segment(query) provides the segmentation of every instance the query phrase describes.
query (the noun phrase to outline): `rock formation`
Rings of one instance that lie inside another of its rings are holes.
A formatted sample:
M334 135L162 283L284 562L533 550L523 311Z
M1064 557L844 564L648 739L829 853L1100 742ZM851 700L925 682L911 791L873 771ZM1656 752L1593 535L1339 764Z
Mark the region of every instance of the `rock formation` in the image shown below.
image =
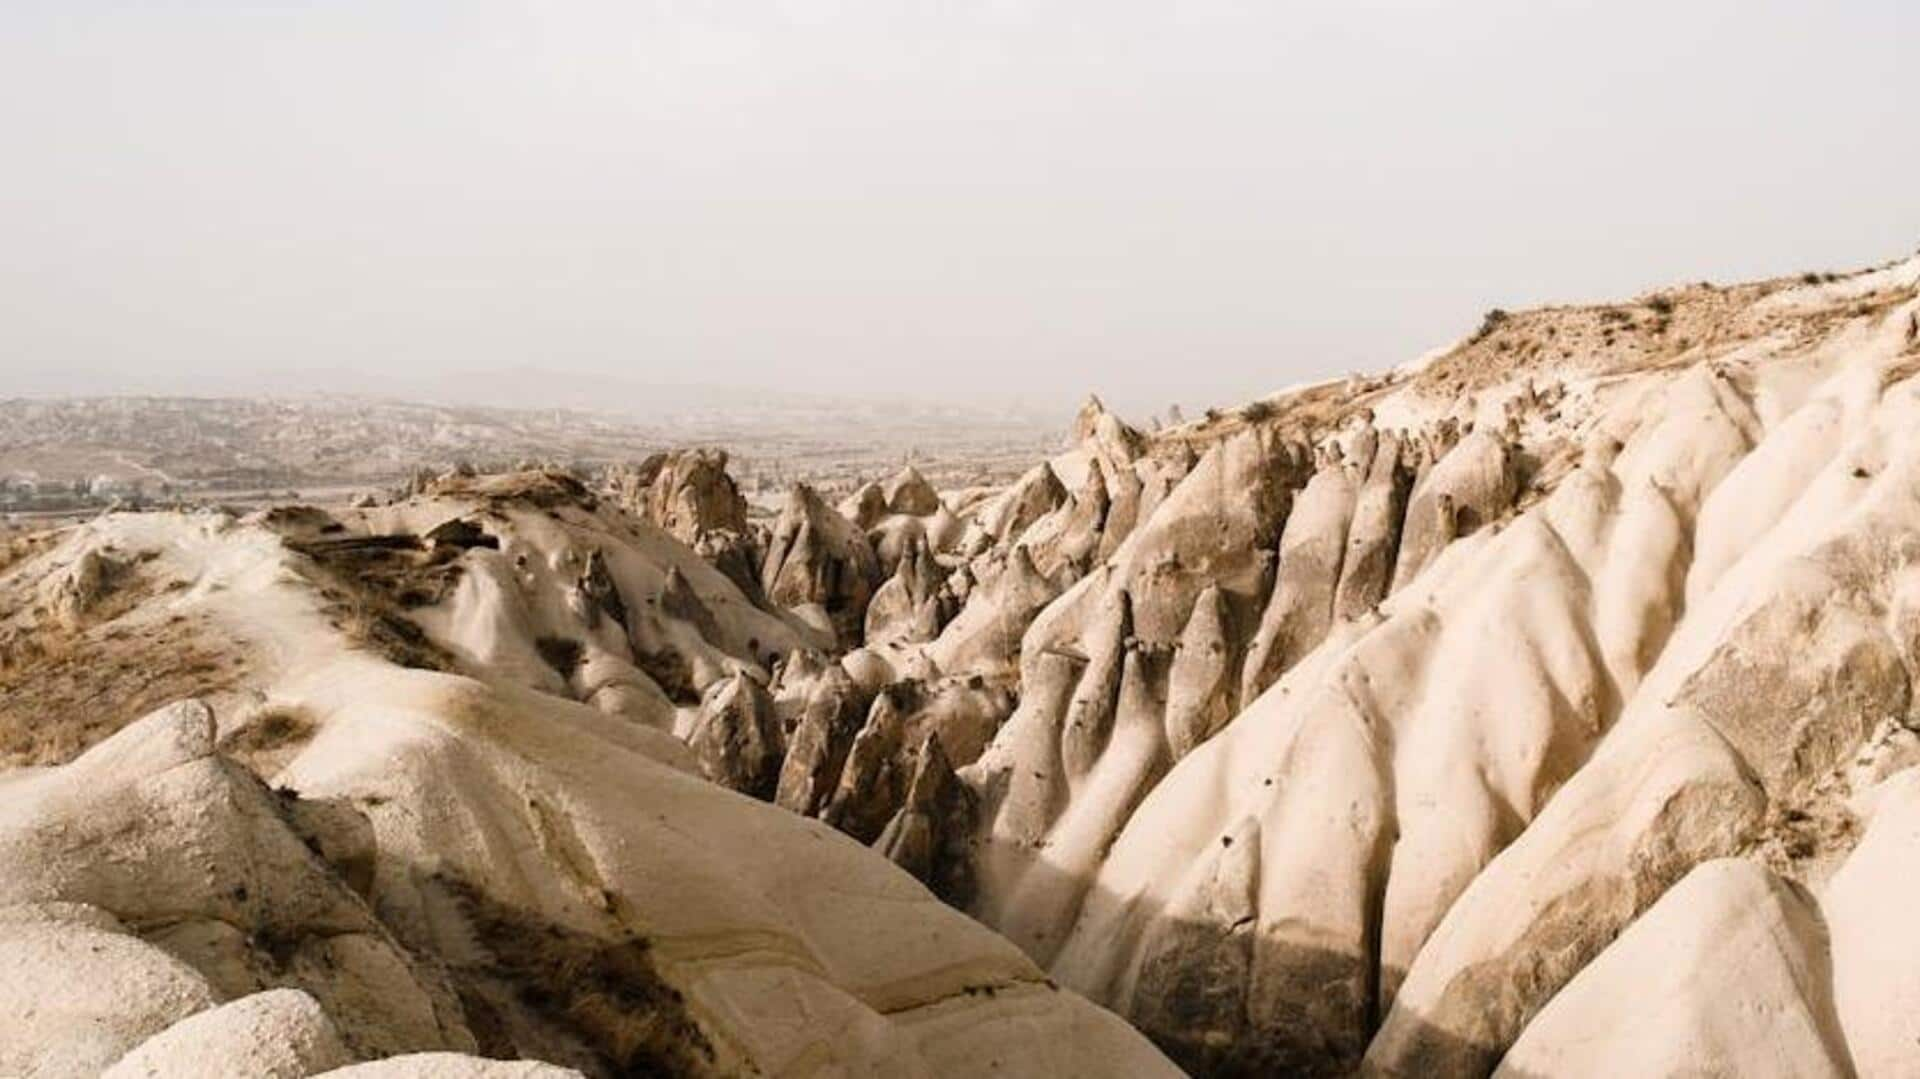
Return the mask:
M1920 362L1904 330L1920 302L1920 259L1829 284L1686 289L1639 305L1525 312L1419 367L1310 390L1152 437L1130 437L1097 405L1082 412L1073 449L960 513L974 528L949 585L966 603L930 642L904 636L859 662L923 684L964 671L1017 693L1017 703L978 757L953 759L970 804L945 818L904 806L884 850L910 849L918 873L930 848L967 851L967 908L1069 984L1131 1018L1187 1067L1202 1073L1488 1074L1506 1058L1511 1072L1742 1071L1789 1059L1800 1072L1896 1074L1897 1013L1861 1002L1909 992L1889 963L1869 974L1832 910L1866 909L1862 834L1899 798L1880 792L1920 759L1910 686L1918 637L1906 628L1915 445L1910 436ZM1619 988L1656 954L1680 960L1650 994ZM1797 1017L1768 1041L1738 1023L1754 1013Z
M186 701L112 728L57 766L0 773L0 1073L50 1076L176 1074L466 1076L740 1075L815 1067L861 1074L1177 1074L1152 1046L1112 1016L1053 986L1017 949L943 905L884 857L820 824L722 790L703 770L766 793L783 734L757 655L804 656L792 627L746 602L724 577L650 524L634 531L564 484L523 476L470 476L326 522L335 546L314 546L266 525L212 515L114 515L73 530L0 576L7 597L35 596L97 552L124 551L153 585L87 613L127 640L175 618L206 618L245 652L247 688L206 703ZM579 702L577 682L559 669L608 666L637 681L642 627L659 669L680 671L702 703L660 723ZM906 776L901 795L923 814L946 816L957 798L932 764ZM430 552L422 537L452 515L479 522L501 543ZM929 876L954 853L901 841L901 857ZM98 685L111 687L116 659L108 650L96 662ZM10 601L9 618L46 618Z
M254 515L114 514L72 529L0 568L0 742L19 769L0 773L0 971L0 1073L163 1073L198 1049L251 1074L507 1074L1174 1074L1236 1075L1907 1074L1920 1036L1920 934L1911 929L1920 828L1920 364L1920 257L1844 278L1675 289L1630 303L1512 313L1417 365L1302 388L1147 435L1090 401L1064 450L1000 488L939 492L911 467L831 505L804 485L791 494L746 585L688 545L753 532L719 455L661 457L594 494L565 472L449 473L389 503ZM191 702L152 711L150 672L171 654Z
M789 608L808 607L816 608L844 647L860 644L867 605L880 582L880 566L867 539L852 523L831 508L810 487L796 485L771 534L761 574L763 590L772 602Z
M785 736L772 699L765 687L743 670L708 690L687 740L708 780L766 801L773 800L786 754Z

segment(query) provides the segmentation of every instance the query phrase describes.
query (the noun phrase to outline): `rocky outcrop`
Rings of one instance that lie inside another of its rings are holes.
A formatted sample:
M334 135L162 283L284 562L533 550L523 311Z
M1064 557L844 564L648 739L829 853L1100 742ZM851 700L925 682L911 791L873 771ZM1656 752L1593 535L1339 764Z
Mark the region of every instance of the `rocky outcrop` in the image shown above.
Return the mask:
M142 585L82 614L88 633L123 610L213 611L269 675L218 749L202 721L137 724L150 774L110 740L66 767L0 777L0 948L31 958L10 999L59 998L63 1011L0 1048L8 1067L99 1070L203 1016L209 1044L227 1036L222 1010L282 988L308 994L286 1022L359 1058L397 1050L535 1057L580 1071L1162 1074L1167 1063L1076 992L1122 1014L1194 1074L1905 1073L1915 1038L1911 877L1920 731L1920 361L1908 330L1920 306L1920 258L1855 279L1680 290L1637 304L1518 313L1417 367L1309 387L1147 437L1091 406L1070 447L1008 487L941 498L913 474L867 487L837 513L803 490L790 500L761 567L765 608L652 523L607 515L564 476L450 476L413 498L320 518L183 527L105 517L7 578L9 632L52 612L40 590L85 549L140 551ZM437 654L432 670L404 670L347 635L356 615ZM39 977L54 962L143 987L133 1006ZM307 957L360 938L361 965ZM939 906L902 869L1006 938ZM718 790L703 776L775 800L790 813Z
M769 601L786 607L815 606L824 613L841 643L848 647L860 644L867 605L880 582L878 562L865 536L852 523L826 505L810 487L796 485L771 534L760 578Z
M897 684L883 689L873 700L866 719L849 747L832 796L820 810L821 820L865 843L873 843L904 801L909 777L905 755L908 715L915 708L917 691L911 684Z
M957 777L936 733L929 733L915 754L903 804L873 845L892 862L919 879L949 904L963 909L971 899L972 884L967 845L975 823L973 794Z
M982 509L977 520L986 537L998 543L1009 544L1015 543L1028 528L1068 501L1069 494L1051 467L1044 463L1034 467Z
M1365 469L1347 530L1347 546L1341 561L1339 581L1333 600L1334 620L1353 620L1364 616L1385 599L1392 585L1412 477L1403 459L1402 438L1395 432L1385 432L1367 440L1372 443L1370 459L1360 466Z
M915 467L908 465L886 481L882 488L885 507L889 513L922 517L934 514L943 508L943 503L934 487Z
M864 727L871 698L837 665L829 667L811 686L804 709L788 739L789 747L777 784L776 804L804 816L813 816L824 810L839 784L840 777L855 740Z
M614 466L605 473L604 484L619 505L694 549L738 587L754 603L762 602L760 571L762 556L757 532L748 520L747 502L728 471L729 455L720 448L697 448L656 453L636 465Z
M1442 456L1412 489L1393 577L1395 588L1407 583L1423 570L1446 544L1502 517L1517 494L1517 481L1511 448L1499 435L1483 430L1475 430Z
M88 617L130 569L126 563L96 548L87 548L59 574L48 578L43 589L43 601L58 624L68 629L79 629L87 623Z
M900 559L894 573L875 593L867 609L864 638L870 645L898 641L919 643L933 640L958 610L957 600L945 586L945 572L925 545L915 545L910 555Z
M1345 557L1355 495L1355 478L1345 465L1332 462L1316 472L1295 500L1278 544L1276 580L1270 597L1248 650L1240 681L1240 699L1251 703L1296 662L1321 643L1333 622L1335 595Z
M149 1038L218 1002L281 987L300 990L324 1008L341 1045L363 1058L426 1048L474 1049L475 1044L444 974L410 954L288 823L282 797L214 750L214 718L204 705L187 701L134 723L63 768L12 780L0 822L0 908L39 911L13 920L19 972L65 970L63 987L34 990L54 999L72 993L71 1003L10 1012L38 1016L46 1039L3 1040L27 1053L6 1070L48 1074L96 1073ZM324 1055L335 1048L323 1030L311 1030L311 1049ZM98 969L78 979L71 965L84 955Z
M1231 630L1232 615L1218 586L1211 586L1199 597L1178 642L1169 675L1166 727L1169 748L1175 760L1185 755L1216 733L1234 715L1235 691L1233 677L1239 635Z
M277 989L257 993L188 1016L147 1040L104 1072L102 1079L177 1079L206 1074L210 1060L228 1073L271 1079L298 1079L347 1067L356 1062L317 1000L300 990Z
M885 520L890 513L887 495L878 482L868 482L863 484L839 504L838 511L863 531L871 529Z
M709 535L723 531L745 536L749 531L746 502L727 469L730 457L724 449L698 448L656 454L633 469L614 473L609 480L624 503L643 517L690 546Z
M1530 1024L1494 1074L1505 1076L1590 1076L1707 1074L1854 1075L1826 985L1830 979L1827 934L1814 903L1803 891L1749 862L1728 859L1703 863L1688 874L1567 985Z
M1060 979L1123 1011L1198 1072L1484 1073L1572 978L1696 864L1744 855L1785 881L1830 873L1854 828L1833 779L1892 715L1909 713L1910 646L1867 629L1907 556L1875 518L1899 519L1893 430L1911 392L1904 340L1874 315L1831 348L1745 354L1736 362L1633 372L1589 386L1487 383L1448 412L1424 372L1349 382L1293 412L1284 396L1230 428L1230 444L1192 431L1110 455L1090 446L1101 410L1090 409L1060 472L1082 477L1073 496L985 539L952 582L968 603L935 642L886 660L895 677L921 662L935 679L963 669L1018 685L1019 703L977 761L956 772L976 800L971 912L1011 937ZM1799 503L1851 536L1823 547L1796 546L1784 524ZM973 513L988 523L1045 480L1033 473ZM1833 434L1844 427L1864 440L1839 472ZM1817 1012L1831 991L1814 985L1801 998ZM1813 595L1855 597L1816 611Z
M709 689L702 702L699 715L686 739L707 778L718 784L768 802L774 799L786 753L785 736L771 696L760 683L741 671Z

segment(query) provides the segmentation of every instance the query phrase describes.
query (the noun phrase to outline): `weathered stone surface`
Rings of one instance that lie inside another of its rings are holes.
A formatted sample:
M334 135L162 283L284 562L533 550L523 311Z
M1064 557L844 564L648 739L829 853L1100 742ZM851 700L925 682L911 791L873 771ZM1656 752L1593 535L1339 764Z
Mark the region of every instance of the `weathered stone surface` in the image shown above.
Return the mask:
M298 1079L354 1064L354 1059L318 1002L302 991L279 989L252 994L181 1020L134 1049L106 1071L101 1079L185 1079L207 1075L213 1062L223 1073L268 1079Z
M789 738L787 755L780 774L775 799L777 804L799 814L813 816L823 811L839 784L841 774L855 739L863 727L871 698L837 665L829 667L811 687L804 710Z
M826 505L812 489L800 484L793 489L786 506L772 531L761 577L769 601L785 606L817 604L826 612L842 644L852 646L860 644L867 604L880 581L878 561L866 538L855 525Z
M708 689L688 741L707 779L762 800L773 801L786 753L785 736L772 698L763 685L742 671Z

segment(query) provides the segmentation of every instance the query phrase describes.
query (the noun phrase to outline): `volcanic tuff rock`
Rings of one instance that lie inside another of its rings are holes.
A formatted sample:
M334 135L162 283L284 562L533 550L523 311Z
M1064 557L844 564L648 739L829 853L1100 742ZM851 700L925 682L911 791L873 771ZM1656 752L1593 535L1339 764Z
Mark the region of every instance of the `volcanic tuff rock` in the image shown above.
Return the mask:
M1671 290L1627 304L1516 313L1419 365L1302 389L1242 411L1136 438L1095 403L1081 413L1075 446L998 493L958 506L970 530L947 581L965 605L930 642L906 636L843 658L856 679L972 677L1017 693L1017 704L978 756L947 749L971 803L951 819L908 809L915 847L966 851L967 907L1070 985L1130 1017L1191 1069L1208 1073L1486 1074L1507 1057L1512 1071L1737 1069L1763 1058L1894 1075L1895 1011L1864 1003L1909 992L1894 963L1847 966L1868 932L1905 939L1857 881L1899 798L1890 789L1920 757L1913 704L1915 531L1920 531L1920 258L1845 278ZM1743 1006L1805 1019L1770 1043L1739 1027ZM1656 989L1619 990L1655 954L1679 959Z
M71 530L0 575L11 613L108 551L139 565L142 587L110 592L87 612L97 685L127 677L113 651L155 624L207 622L244 657L239 688L79 733L93 744L56 766L0 774L0 995L17 1002L0 1021L0 1072L43 1075L154 1074L314 1074L360 1059L342 1075L752 1074L814 1067L868 1074L1175 1074L1162 1056L1115 1018L1056 988L1017 950L939 902L881 856L819 824L738 796L700 777L702 755L761 791L780 758L765 661L806 654L807 627L749 603L727 579L659 529L596 500L563 475L451 476L396 504L265 521L210 514L113 514ZM456 517L498 543L430 544L421 538ZM61 752L68 734L33 728L8 734ZM556 1066L480 1060L481 1056L531 1057Z
M761 573L761 582L769 600L784 607L818 609L842 646L855 646L861 641L867 605L880 582L880 567L869 541L852 522L836 513L807 485L796 485L771 533Z
M749 522L747 502L727 469L729 456L721 449L690 449L656 454L635 466L609 468L602 480L616 499L629 510L691 546L737 585L746 596L759 602L761 587L759 576L762 553L759 535Z
M1066 448L1002 490L935 491L913 470L857 490L837 511L810 489L795 490L746 589L651 520L648 498L598 499L566 474L448 475L391 505L232 517L115 514L28 549L0 574L0 707L29 685L50 701L42 724L1 731L12 758L60 766L1 774L0 950L31 959L0 994L61 1001L0 1048L6 1066L68 1074L172 1057L189 1040L273 1068L234 1015L285 1026L297 1074L342 1050L403 1074L491 1074L468 1054L533 1057L588 1074L825 1069L892 1074L1161 1074L1171 1068L1147 1043L1074 993L1114 1009L1196 1074L1908 1073L1920 1031L1912 863L1920 843L1920 257L1851 276L1672 289L1627 303L1513 313L1414 365L1302 388L1146 436L1091 401ZM224 641L167 683L206 697L130 725L75 701L129 702L155 654ZM712 518L716 459L661 463L643 484L693 518ZM81 676L59 658L68 647L99 653ZM94 992L95 978L143 987L132 999ZM895 865L1000 934L954 914ZM54 961L97 974L48 982Z
M708 780L768 802L774 798L786 751L785 736L772 699L760 681L742 671L708 689L687 740Z
M607 480L630 509L689 545L715 531L748 532L746 501L727 470L728 454L722 449L690 449L657 454L629 470L613 469Z

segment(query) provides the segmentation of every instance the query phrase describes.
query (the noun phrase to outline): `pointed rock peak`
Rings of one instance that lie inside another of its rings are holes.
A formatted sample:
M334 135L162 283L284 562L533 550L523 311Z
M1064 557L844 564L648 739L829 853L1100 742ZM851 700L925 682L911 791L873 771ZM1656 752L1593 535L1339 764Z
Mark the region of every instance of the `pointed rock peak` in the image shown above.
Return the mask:
M796 482L789 491L787 503L783 516L811 517L826 511L828 507L814 488L805 482Z
M596 609L624 628L629 627L629 616L625 601L609 568L603 552L597 546L588 553L578 584L579 588Z
M1095 436L1100 418L1109 414L1101 399L1096 394L1089 394L1078 411L1074 422L1073 435L1076 442L1083 442Z
M1131 461L1143 455L1148 447L1146 437L1138 430L1111 413L1100 417L1095 425L1094 440L1101 449L1122 460Z
M911 465L907 465L887 481L884 488L884 497L887 507L894 512L922 516L934 513L941 508L941 501L936 490L918 469Z
M1099 451L1109 454L1121 460L1133 460L1146 451L1146 436L1108 410L1097 396L1090 395L1076 415L1072 434L1075 445L1091 445Z
M1023 475L1018 485L1023 488L1036 487L1056 493L1058 497L1064 498L1067 494L1065 486L1052 466L1051 462L1043 461Z
M862 485L838 506L839 512L863 529L871 528L888 514L888 496L879 484L871 481Z
M958 782L949 757L945 751L937 732L929 732L917 751L905 804L913 809L928 810L936 807L945 791Z

